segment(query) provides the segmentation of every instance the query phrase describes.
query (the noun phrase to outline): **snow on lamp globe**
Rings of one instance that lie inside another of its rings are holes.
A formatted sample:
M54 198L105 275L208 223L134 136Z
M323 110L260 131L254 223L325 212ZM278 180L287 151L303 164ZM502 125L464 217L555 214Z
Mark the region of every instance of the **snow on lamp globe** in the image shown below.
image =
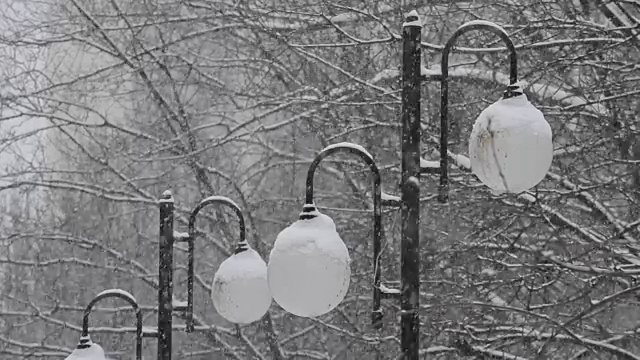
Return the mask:
M350 282L350 257L347 248L337 232L335 224L331 218L319 212L313 204L305 204L298 220L280 232L277 237L269 257L268 270L269 288L274 299L285 311L301 317L316 317L329 312L339 305L346 295Z
M249 247L248 242L244 241L237 246L234 254L228 258L222 263L214 276L212 288L212 298L214 306L219 314L231 323L246 324L254 322L262 318L270 307L272 300L267 279L267 265L257 252Z
M89 336L82 336L78 345L76 348L65 360L107 360L104 351L101 346L97 344L92 342Z
M543 114L528 101L519 84L510 85L502 98L485 109L479 116L475 122L469 139L469 155L472 171L482 183L489 187L495 194L506 193L518 193L528 190L536 185L545 177L551 165L553 156L552 131Z

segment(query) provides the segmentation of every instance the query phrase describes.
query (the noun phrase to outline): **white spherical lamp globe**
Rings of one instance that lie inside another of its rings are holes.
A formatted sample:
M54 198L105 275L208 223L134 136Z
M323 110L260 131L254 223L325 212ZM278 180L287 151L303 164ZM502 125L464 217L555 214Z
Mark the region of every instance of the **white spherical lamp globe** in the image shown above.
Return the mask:
M300 219L279 233L269 257L268 272L269 288L274 299L285 311L301 317L316 317L324 314L334 309L345 298L350 282L350 257L347 248L338 234L334 223L331 218L318 212L313 204L305 204Z
M228 321L239 324L246 324L254 322L262 318L268 310L272 301L267 279L267 265L257 252L247 246L244 250L236 253L225 260L220 266L214 277L212 288L212 300L217 312Z
M97 344L92 342L88 336L82 336L80 342L78 346L65 360L106 360L105 353L102 347Z
M473 127L469 142L469 154L472 172L478 177L481 182L490 188L496 193L519 193L530 189L538 184L546 175L551 165L553 157L552 130L542 113L530 103L519 87L515 87L515 96L501 99L491 105L480 114Z

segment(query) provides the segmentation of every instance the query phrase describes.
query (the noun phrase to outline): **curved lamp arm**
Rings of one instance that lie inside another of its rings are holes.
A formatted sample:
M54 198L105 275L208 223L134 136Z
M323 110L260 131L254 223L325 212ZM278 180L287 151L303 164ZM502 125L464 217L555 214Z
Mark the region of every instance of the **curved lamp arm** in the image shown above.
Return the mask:
M359 156L369 167L373 175L373 195L374 217L373 250L374 282L372 321L373 326L378 329L382 327L382 312L380 307L381 295L381 270L379 264L381 249L381 233L382 229L381 196L382 193L380 172L371 154L361 146L349 143L338 143L326 147L317 155L310 165L307 175L306 182L306 198L302 213L300 215L300 220L309 219L316 216L311 214L316 210L313 199L313 193L314 189L313 184L315 171L323 159L337 152L348 152Z
M188 291L186 332L194 332L193 307L194 271L195 235L195 224L198 213L204 208L210 205L222 205L231 209L236 215L239 221L240 233L240 238L234 252L236 255L251 248L246 240L246 230L244 217L240 208L236 203L227 197L219 196L210 196L199 203L190 215L188 225L188 277L187 281Z
M509 52L510 66L510 84L504 94L504 98L514 97L522 94L521 90L517 84L517 55L515 47L507 32L497 24L488 21L478 20L474 20L461 25L448 40L443 49L441 63L441 103L440 110L441 116L440 149L441 158L440 161L440 200L446 199L446 189L448 181L448 108L448 75L449 55L453 47L456 40L462 35L468 32L476 30L486 30L498 35L505 44Z
M93 308L99 301L108 298L119 298L127 301L135 311L136 317L136 360L142 360L142 313L135 298L129 293L123 290L117 289L109 289L101 292L88 304L84 311L81 340L78 346L79 349L90 347L89 326L89 318Z

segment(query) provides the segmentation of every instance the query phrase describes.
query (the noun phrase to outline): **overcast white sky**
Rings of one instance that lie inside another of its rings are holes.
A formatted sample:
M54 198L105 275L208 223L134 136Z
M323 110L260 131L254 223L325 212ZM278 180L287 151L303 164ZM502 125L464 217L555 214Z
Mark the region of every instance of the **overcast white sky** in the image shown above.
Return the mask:
M13 164L21 159L31 159L36 152L36 146L40 140L38 136L28 138L9 145L4 140L33 131L47 124L46 120L21 117L7 120L8 117L14 116L21 110L13 106L7 106L6 101L0 101L0 152L0 173L3 177ZM32 57L34 49L18 48L4 42L0 42L0 97L14 96L23 90L16 89L16 86L25 87L29 90L34 89L25 80L21 81L15 76L36 68L43 69L47 59L43 57ZM0 0L0 6L3 10L0 16L0 33L9 37L14 36L15 32L20 30L18 23L27 17L37 16L36 14L27 12L22 1ZM39 51L40 55L44 55L47 51Z

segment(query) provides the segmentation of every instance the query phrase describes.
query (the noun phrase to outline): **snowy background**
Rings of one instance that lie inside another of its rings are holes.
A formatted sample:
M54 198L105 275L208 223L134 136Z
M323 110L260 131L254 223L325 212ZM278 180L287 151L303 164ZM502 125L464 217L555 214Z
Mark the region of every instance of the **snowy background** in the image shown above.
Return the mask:
M520 76L530 101L544 113L553 130L555 151L551 171L538 187L524 194L494 196L469 173L468 137L477 114L500 97L508 80L508 56L497 36L477 32L461 38L450 59L450 125L451 191L448 205L436 203L436 176L423 175L421 233L423 268L421 293L422 349L433 359L496 358L503 359L639 359L640 239L640 141L637 128L640 111L640 6L637 1L524 1L482 2L316 1L115 0L0 0L0 359L64 359L77 344L84 306L103 289L120 288L134 294L144 311L144 326L155 326L157 292L158 198L170 188L176 200L176 230L186 231L189 211L203 198L215 194L232 198L245 211L249 243L266 260L278 232L296 220L302 206L307 167L321 148L344 140L362 145L373 155L382 173L386 199L399 193L401 25L407 12L416 8L423 19L423 63L426 74L438 71L443 43L465 21L481 19L499 23L518 46ZM236 219L225 211L203 211L196 225L201 235L196 256L195 312L199 334L174 333L174 359L393 359L399 355L399 303L384 300L384 329L378 333L370 327L372 207L370 171L355 157L345 155L325 160L315 178L315 199L320 211L332 217L350 252L352 277L346 298L333 312L311 320L286 313L274 302L266 319L237 329L216 313L210 297L213 274L234 249L238 236ZM133 313L120 301L104 301L92 314L92 337L112 359L130 359L134 352ZM385 287L399 287L399 208L385 207L382 270ZM440 89L436 81L423 85L423 157L426 164L437 158ZM186 247L180 244L175 255L177 302L186 300ZM145 358L154 359L156 340L146 339ZM185 325L179 313L173 323Z

